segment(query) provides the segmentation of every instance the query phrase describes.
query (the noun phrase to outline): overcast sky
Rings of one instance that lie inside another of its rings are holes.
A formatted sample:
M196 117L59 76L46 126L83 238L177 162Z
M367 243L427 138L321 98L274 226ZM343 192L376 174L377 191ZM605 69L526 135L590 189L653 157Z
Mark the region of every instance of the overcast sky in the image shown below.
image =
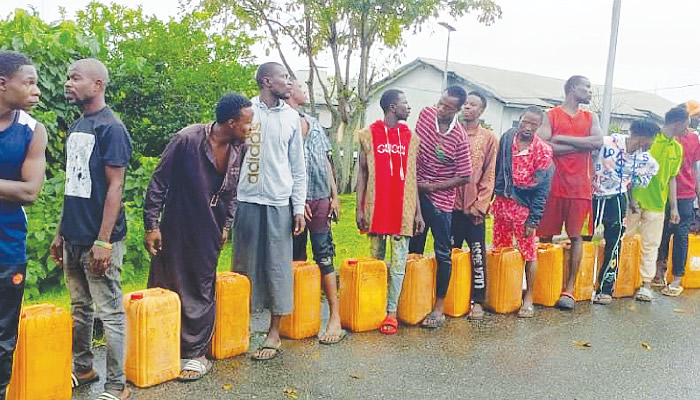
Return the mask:
M450 60L460 62L526 72L565 79L570 75L577 74L588 76L594 83L604 83L609 41L612 0L497 0L503 10L503 17L490 26L480 25L472 15L459 20L443 19L458 29L451 37ZM681 102L691 98L700 100L700 48L695 41L700 31L700 0L622 0L622 6L614 81L616 87L654 92L673 101ZM447 34L445 28L433 23L426 26L422 33L408 37L403 62L408 62L420 56L444 60ZM120 4L131 6L143 5L145 12L165 19L178 14L177 0L119 0ZM3 18L13 9L34 5L45 20L56 20L59 15L57 6L50 0L3 0ZM70 17L89 0L61 0L61 4L65 7ZM293 59L293 67L300 69L306 68L303 58ZM267 61L262 48L256 48L255 53L260 56L259 61Z

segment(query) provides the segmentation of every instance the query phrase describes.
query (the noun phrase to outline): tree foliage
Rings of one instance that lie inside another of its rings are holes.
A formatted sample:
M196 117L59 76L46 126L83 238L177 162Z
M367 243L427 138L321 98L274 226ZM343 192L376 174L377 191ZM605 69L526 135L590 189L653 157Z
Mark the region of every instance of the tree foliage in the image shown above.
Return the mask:
M336 149L342 150L342 154L352 154L355 147L352 133L359 124L364 124L364 111L369 99L372 86L388 57L386 53L400 51L406 45L405 38L407 34L421 29L426 23L446 13L455 18L474 12L479 12L478 21L489 25L501 16L501 9L494 0L422 0L418 1L380 0L201 0L200 9L226 16L223 20L228 23L230 15L268 39L268 46L277 51L283 64L293 73L287 61L288 48L283 48L283 43L290 40L294 45L293 50L307 57L311 74L307 83L310 95L313 96L314 75L319 75L319 57L330 55L333 72L329 83L319 80L325 101L333 117L331 132L337 132L334 142ZM351 174L353 166L353 158L348 156L341 159L337 165L340 189L347 191L351 189ZM376 57L379 51L383 51L381 57Z
M30 298L57 286L62 279L62 274L49 257L48 248L55 232L63 201L64 170L65 162L64 143L69 125L79 117L79 110L66 102L63 90L68 66L77 59L95 56L105 63L110 73L107 101L124 122L131 134L135 151L126 179L124 197L128 225L127 247L122 276L128 281L138 268L148 265L149 258L142 245L143 236L142 209L144 193L158 159L149 156L159 156L170 136L189 124L211 120L217 99L226 91L235 90L250 96L257 91L253 76L254 68L249 48L254 39L232 27L214 33L211 24L211 15L200 11L185 14L182 18L165 22L144 14L140 8L133 9L117 5L107 6L92 2L72 20L64 19L50 24L43 21L38 14L19 9L4 19L0 19L0 49L20 51L29 56L38 68L41 102L31 114L47 127L49 142L47 154L47 179L37 202L26 209L28 218L28 253L27 294Z
M93 2L85 10L78 13L77 23L88 31L93 33L105 50L112 81L110 91L112 107L119 113L136 140L135 150L149 156L159 155L170 136L188 124L205 121L212 118L215 103L225 91L236 90L250 96L258 91L253 78L254 68L249 48L254 40L231 26L220 32L211 30L211 15L205 12L197 11L187 14L178 21L164 22L154 17L145 17L140 9L132 9L114 4L107 6Z
M51 176L64 165L63 145L68 125L78 117L78 109L69 105L64 99L63 88L68 66L77 59L95 56L105 63L110 73L107 101L125 123L132 135L135 151L148 156L158 156L171 135L187 125L212 119L215 102L226 91L235 90L251 96L257 91L253 76L254 67L249 49L254 40L242 32L230 27L221 32L211 32L211 14L199 11L184 15L180 20L162 21L153 16L144 15L141 8L133 9L114 4L110 6L92 2L72 20L65 19L52 24L45 23L38 15L19 9L0 23L0 48L24 52L37 65L42 93L41 102L33 114L46 125L50 134L49 161Z

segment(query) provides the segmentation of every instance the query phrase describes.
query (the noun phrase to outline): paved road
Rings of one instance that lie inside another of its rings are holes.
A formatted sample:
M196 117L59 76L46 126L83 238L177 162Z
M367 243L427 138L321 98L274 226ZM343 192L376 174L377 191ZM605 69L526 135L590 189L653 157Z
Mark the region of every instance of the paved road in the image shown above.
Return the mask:
M386 337L376 332L356 334L337 346L321 346L314 340L284 341L284 352L278 359L264 363L256 363L243 356L216 363L211 373L199 382L187 384L172 382L137 391L139 400L182 399L288 399L284 391L297 393L299 399L652 399L700 399L700 291L687 291L681 298L671 299L658 295L651 305L628 299L619 300L606 307L581 302L573 313L542 307L533 320L520 320L512 315L488 315L484 321L476 323L462 319L450 319L439 331L429 331L415 327L401 328L395 337ZM252 324L254 332L251 349L262 341L267 320L265 315L256 315ZM92 399L102 388L100 384L77 390L73 399ZM591 348L579 347L574 341L590 341ZM103 369L103 351L97 361ZM650 349L645 349L641 342L648 342Z

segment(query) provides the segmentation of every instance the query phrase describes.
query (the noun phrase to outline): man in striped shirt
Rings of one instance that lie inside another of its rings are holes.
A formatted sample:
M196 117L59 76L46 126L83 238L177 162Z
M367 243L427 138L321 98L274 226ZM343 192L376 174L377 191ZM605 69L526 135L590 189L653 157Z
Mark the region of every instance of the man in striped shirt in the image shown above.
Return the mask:
M463 126L457 122L457 115L465 102L467 95L464 89L458 86L450 86L443 93L437 106L424 108L419 115L415 131L420 140L417 164L417 178L421 211L427 228L423 233L412 238L409 247L409 252L423 254L428 228L432 231L435 252L438 265L436 284L436 302L433 310L420 325L427 328L439 328L444 321L443 306L451 275L451 216L454 206L457 187L467 184L472 173L471 154L468 138Z

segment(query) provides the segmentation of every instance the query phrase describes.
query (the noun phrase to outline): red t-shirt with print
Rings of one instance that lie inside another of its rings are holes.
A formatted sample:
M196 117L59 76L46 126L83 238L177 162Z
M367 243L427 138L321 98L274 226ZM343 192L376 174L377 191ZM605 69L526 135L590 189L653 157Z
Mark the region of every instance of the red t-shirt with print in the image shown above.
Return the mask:
M676 140L681 143L683 150L683 160L679 174L676 176L677 190L677 199L694 199L696 196L695 192L696 188L696 178L694 168L694 164L700 160L700 141L697 134L688 129L685 134L677 136Z
M381 234L399 234L401 230L404 210L403 197L408 159L408 151L411 140L411 131L405 124L400 123L395 127L389 129L381 119L369 126L374 147L372 150L375 162L375 203L372 221L370 221L370 232Z

